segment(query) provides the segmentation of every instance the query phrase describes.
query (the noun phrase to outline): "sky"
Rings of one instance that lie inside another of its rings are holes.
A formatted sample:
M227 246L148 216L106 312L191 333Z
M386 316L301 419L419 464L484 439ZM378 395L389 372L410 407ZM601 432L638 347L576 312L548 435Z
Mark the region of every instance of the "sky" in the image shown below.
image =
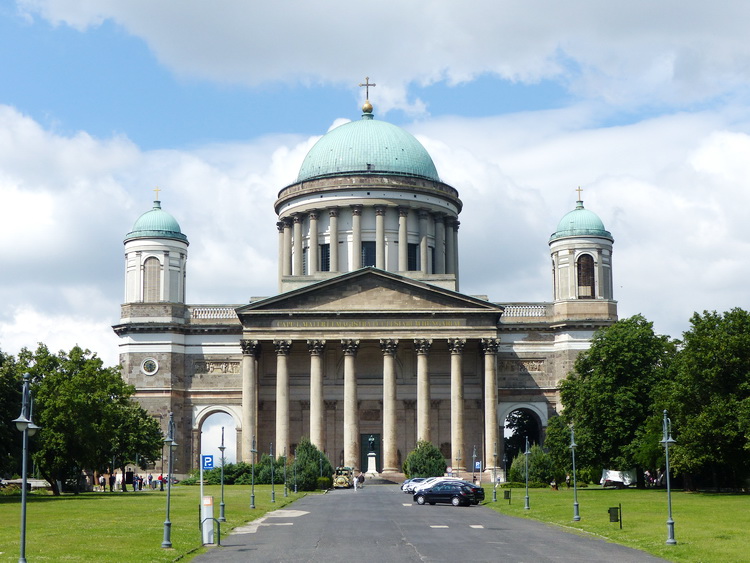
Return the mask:
M457 188L465 207L460 217L461 292L504 303L552 300L552 280L548 241L562 216L574 207L580 185L585 206L599 215L614 238L613 273L620 318L642 313L660 333L680 338L694 312L750 308L750 240L747 229L750 205L750 44L747 40L750 3L722 0L600 2L595 0L380 1L280 1L1 0L0 15L0 350L10 354L43 341L52 351L79 345L97 353L109 366L117 363L117 340L110 326L117 323L124 292L124 238L140 215L151 208L157 186L163 209L175 216L189 240L187 301L194 304L241 304L276 292L277 233L272 205L279 190L294 181L305 153L330 127L359 117L365 76L377 85L369 90L376 117L412 132L431 153L442 180Z

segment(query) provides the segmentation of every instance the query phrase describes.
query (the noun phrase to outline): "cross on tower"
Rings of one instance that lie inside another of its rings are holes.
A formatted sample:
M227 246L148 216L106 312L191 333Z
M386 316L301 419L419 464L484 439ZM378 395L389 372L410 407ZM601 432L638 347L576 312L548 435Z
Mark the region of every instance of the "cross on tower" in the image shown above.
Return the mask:
M155 198L158 202L159 198L159 192L161 191L160 188L156 187L154 190L156 195L156 198Z
M578 193L578 201L582 201L581 196L581 192L583 191L581 187L579 186L576 190Z
M369 87L373 87L377 85L374 83L369 83L369 77L366 77L366 81L365 83L361 83L360 82L359 87L366 87L366 99L370 100L369 99Z

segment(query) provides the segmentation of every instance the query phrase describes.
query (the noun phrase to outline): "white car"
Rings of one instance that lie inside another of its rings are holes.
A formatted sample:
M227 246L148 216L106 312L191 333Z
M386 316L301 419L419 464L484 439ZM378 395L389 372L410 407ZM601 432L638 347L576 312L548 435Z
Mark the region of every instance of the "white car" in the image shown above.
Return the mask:
M427 479L416 485L413 489L414 493L432 486L440 482L449 481L462 481L464 480L456 477L433 477Z

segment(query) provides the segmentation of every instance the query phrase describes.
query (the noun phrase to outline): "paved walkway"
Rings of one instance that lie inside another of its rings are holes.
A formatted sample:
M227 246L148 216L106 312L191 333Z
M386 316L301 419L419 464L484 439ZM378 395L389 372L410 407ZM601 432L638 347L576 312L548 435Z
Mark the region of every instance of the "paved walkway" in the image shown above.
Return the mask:
M542 562L571 563L614 561L621 563L646 563L662 561L645 553L593 538L567 533L557 528L529 520L505 516L483 506L455 507L448 505L418 506L395 485L369 485L358 491L337 490L324 495L309 495L281 510L269 513L263 518L237 529L222 540L222 545L193 560L197 562L241 562L252 561L275 562L453 562L467 560L473 562L535 563Z

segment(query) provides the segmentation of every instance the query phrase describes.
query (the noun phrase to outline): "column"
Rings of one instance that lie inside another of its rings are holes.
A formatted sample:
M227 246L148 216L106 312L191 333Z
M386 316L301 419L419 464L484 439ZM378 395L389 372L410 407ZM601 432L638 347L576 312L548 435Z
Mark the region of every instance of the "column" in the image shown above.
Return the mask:
M318 250L319 252L318 233L318 210L312 210L309 214L309 234L308 239L309 243L308 258L308 274L312 274L317 273L318 269L319 259Z
M444 219L445 227L446 259L446 273L451 274L455 274L455 240L453 226L456 221L454 217L447 217Z
M289 443L289 378L287 362L292 343L292 340L275 340L274 344L277 356L276 391L276 426L274 446L274 453L276 458L283 455L286 448L288 453Z
M352 205L352 255L350 256L349 271L353 271L361 268L362 247L361 240L361 217L363 206L361 205Z
M243 462L251 463L252 440L257 434L257 428L256 424L257 414L257 370L256 361L260 348L259 341L242 339L240 342L243 354L241 366L242 382L242 427L241 458Z
M346 339L341 341L342 349L344 353L344 464L353 468L359 468L360 461L359 456L359 424L357 390L355 360L359 345L359 340Z
M381 339L380 344L383 355L383 437L382 441L383 447L382 472L399 472L397 444L396 409L396 386L395 357L399 340L393 339Z
M503 445L499 436L497 414L497 354L500 342L499 338L481 339L481 347L484 354L484 410L485 432L484 457L486 469L491 470L495 463L494 456L496 452L501 456ZM502 457L497 461L502 462Z
M339 208L329 208L329 242L330 270L332 272L337 272L339 269L339 243L338 222Z
M428 225L429 213L423 209L419 209L419 225L420 247L420 269L422 273L428 273Z
M432 343L432 339L415 339L414 343L417 354L417 440L431 441L430 415L430 395L428 365L428 354Z
M293 244L294 248L293 257L294 255L293 275L299 276L304 274L303 267L303 251L302 228L303 215L299 213L295 213L293 216Z
M449 338L448 345L451 356L451 368L450 372L451 392L451 433L452 455L451 462L457 466L457 471L465 471L465 466L460 463L465 462L466 458L464 444L464 399L462 365L462 354L466 341L465 339Z
M325 347L326 340L308 340L307 343L310 354L310 441L314 445L321 451L325 451L324 414L323 385L322 354Z
M386 210L386 206L375 206L376 222L376 267L385 270L385 244L384 223L384 219Z
M288 276L292 274L292 225L289 219L283 219L284 228L283 259L283 265L282 272L284 276Z
M285 223L282 221L278 221L276 224L278 231L279 236L278 239L278 269L279 291L281 291L281 280L284 273L284 261L285 257L284 244L285 240L284 235L284 227Z
M445 233L445 229L444 214L438 213L434 215L435 225L435 258L436 262L435 267L435 273L440 274L446 273Z
M403 272L408 271L408 219L409 209L405 207L399 207L398 210L399 215L398 240L399 244L398 257L398 271Z

